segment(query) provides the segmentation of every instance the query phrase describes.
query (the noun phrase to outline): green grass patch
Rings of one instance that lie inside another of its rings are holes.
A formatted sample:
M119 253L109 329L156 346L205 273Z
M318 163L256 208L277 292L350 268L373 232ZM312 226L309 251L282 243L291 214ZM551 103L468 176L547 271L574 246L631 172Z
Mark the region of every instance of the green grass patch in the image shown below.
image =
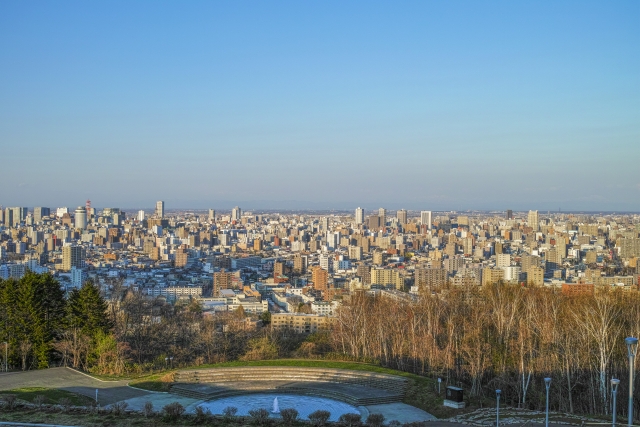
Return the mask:
M45 397L44 403L49 404L58 404L61 399L65 398L69 399L72 405L77 406L84 406L88 405L93 401L91 398L64 390L46 388L42 387L25 387L4 391L0 391L0 395L12 394L16 396L18 399L33 403L36 396L41 395Z
M129 383L130 386L146 390L160 392L168 392L173 379L174 372L162 372L164 373L155 374L140 378L130 382Z

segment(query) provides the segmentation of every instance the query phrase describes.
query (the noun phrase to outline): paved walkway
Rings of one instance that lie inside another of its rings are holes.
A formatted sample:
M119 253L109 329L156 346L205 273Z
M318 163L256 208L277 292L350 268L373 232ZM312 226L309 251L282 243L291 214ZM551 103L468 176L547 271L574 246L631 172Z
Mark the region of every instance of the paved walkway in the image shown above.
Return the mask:
M0 374L0 390L8 390L29 387L39 387L61 389L94 398L98 388L98 402L103 406L122 400L153 394L152 392L131 388L127 385L128 381L102 381L69 368L62 367L21 372L13 372Z
M418 408L402 403L396 402L398 403L381 404L377 405L370 405L366 407L371 414L382 414L385 418L385 423L395 420L403 424L413 422L431 421L437 419L436 417Z

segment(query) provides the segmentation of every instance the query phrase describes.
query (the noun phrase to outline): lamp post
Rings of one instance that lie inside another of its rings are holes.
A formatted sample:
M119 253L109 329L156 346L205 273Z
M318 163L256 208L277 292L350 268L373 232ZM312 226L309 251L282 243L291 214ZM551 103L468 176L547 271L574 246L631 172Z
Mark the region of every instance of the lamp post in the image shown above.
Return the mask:
M499 406L501 391L500 389L496 389L497 404L496 405L496 427L499 427Z
M165 357L165 369L167 369L168 365L168 357Z
M171 370L173 367L172 363L174 358L173 356L169 357Z
M4 343L5 347L5 353L4 368L5 372L8 372L8 342L5 341Z
M615 427L616 423L617 409L617 389L620 382L620 381L621 380L612 378L610 382L611 383L612 391L613 408L612 413L612 427Z
M545 427L549 427L549 391L552 378L546 377L548 378L544 378L544 380L546 391L546 402L545 421Z
M629 382L628 409L628 425L631 426L633 422L633 394L634 372L634 367L635 357L637 353L638 347L638 338L632 337L627 337L625 340L628 352L629 365L630 375Z

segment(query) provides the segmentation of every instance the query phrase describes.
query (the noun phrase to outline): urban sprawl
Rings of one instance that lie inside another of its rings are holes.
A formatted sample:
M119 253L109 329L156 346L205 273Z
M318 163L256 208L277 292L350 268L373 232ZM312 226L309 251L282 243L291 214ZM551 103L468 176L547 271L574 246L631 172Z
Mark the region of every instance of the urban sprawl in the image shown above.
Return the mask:
M409 301L424 293L435 294L452 288L504 283L556 288L563 294L593 294L598 287L639 291L640 215L618 214L511 212L454 212L365 210L358 207L355 212L251 213L236 207L229 212L177 211L167 215L163 201L157 202L155 211L124 212L117 208L94 209L89 201L78 209L33 207L0 208L0 279L20 278L28 271L53 274L68 292L90 279L108 295L117 284L150 298L162 298L171 303L197 300L208 315L241 309L247 313L261 314L269 310L273 327L290 327L304 333L325 328L342 301L357 291Z

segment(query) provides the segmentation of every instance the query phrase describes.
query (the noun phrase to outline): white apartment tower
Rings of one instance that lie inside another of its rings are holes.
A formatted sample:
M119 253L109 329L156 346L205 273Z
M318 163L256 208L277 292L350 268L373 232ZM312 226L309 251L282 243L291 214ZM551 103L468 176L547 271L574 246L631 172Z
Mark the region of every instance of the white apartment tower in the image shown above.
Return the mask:
M241 218L242 211L240 210L242 209L237 206L231 210L231 220L239 221Z
M355 223L358 224L363 224L364 222L364 209L363 209L359 207L355 209Z
M427 229L431 229L432 227L432 211L421 211L421 224L423 225L427 225Z

